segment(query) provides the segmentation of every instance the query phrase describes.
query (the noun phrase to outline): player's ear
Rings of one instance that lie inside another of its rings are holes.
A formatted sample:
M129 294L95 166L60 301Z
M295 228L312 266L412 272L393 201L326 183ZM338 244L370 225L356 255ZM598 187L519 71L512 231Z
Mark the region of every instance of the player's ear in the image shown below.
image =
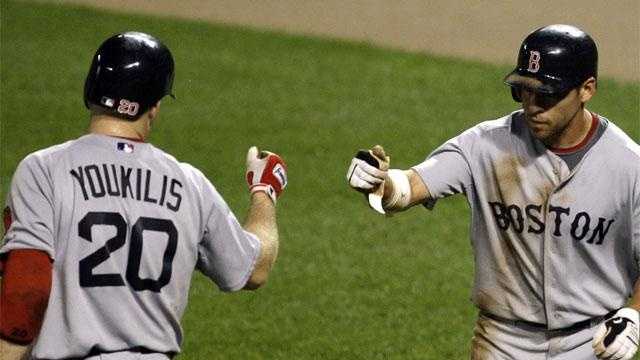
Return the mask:
M582 83L578 90L578 94L581 102L584 103L588 102L595 94L597 90L597 81L594 77L590 77Z
M148 113L150 120L154 120L158 115L161 101L159 101L152 107L151 107Z

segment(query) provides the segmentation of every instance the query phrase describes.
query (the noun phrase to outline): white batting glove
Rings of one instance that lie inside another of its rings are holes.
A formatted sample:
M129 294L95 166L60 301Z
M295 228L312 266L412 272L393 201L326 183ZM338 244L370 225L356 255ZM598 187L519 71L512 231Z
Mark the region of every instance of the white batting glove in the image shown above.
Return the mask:
M266 193L272 200L275 204L278 196L280 195L287 184L287 168L285 163L279 155L266 151L259 152L257 147L253 146L248 150L246 163L247 165L246 179L251 193L260 191Z
M389 162L388 157L381 159L374 155L371 150L359 150L352 160L347 172L346 177L349 184L352 188L364 193L375 191L384 180L387 174L388 164Z
M598 359L616 360L627 360L632 358L638 349L640 316L639 312L629 307L625 307L617 311L612 317L608 319L598 327L594 336L592 344L595 354Z

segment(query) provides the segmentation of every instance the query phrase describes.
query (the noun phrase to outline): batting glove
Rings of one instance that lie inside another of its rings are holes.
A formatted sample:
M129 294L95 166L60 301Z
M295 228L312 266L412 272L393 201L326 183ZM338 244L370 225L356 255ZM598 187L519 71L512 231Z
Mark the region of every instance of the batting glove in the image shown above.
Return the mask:
M246 178L251 193L260 191L266 193L272 200L275 204L278 196L280 195L287 184L287 167L281 157L276 154L266 151L259 152L257 147L253 146L248 150L247 157L247 167Z
M612 317L608 319L598 327L594 336L592 344L595 354L598 359L618 360L627 360L632 358L638 349L640 316L639 312L629 307L625 307L617 311Z
M368 193L374 191L383 183L386 176L389 165L389 158L385 156L383 160L375 155L372 150L359 150L352 160L347 172L346 177L349 184L352 188L364 193Z

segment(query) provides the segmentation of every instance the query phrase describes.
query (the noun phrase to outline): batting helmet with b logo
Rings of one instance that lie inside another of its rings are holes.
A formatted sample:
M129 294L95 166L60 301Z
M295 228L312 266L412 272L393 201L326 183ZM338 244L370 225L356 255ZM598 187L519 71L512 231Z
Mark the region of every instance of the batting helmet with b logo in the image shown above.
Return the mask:
M571 25L551 25L536 30L527 36L520 47L516 68L505 77L505 82L512 87L512 95L517 102L521 101L518 90L524 84L531 84L527 80L532 78L538 80L538 85L533 90L544 94L555 95L561 95L578 86L590 77L597 78L597 67L598 57L596 44L587 33Z
M138 118L158 102L165 95L172 95L172 87L174 75L174 61L169 49L157 39L150 35L138 32L125 32L111 37L102 43L95 55L85 82L84 99L86 107L96 106L110 114L124 119L133 120Z

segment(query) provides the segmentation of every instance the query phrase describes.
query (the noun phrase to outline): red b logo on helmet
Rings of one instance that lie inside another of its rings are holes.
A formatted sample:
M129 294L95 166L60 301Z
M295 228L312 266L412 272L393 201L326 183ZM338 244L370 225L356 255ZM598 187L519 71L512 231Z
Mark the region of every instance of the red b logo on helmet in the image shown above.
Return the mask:
M539 71L540 67L540 63L541 57L540 52L536 51L530 51L529 65L527 70L532 73L536 73Z

